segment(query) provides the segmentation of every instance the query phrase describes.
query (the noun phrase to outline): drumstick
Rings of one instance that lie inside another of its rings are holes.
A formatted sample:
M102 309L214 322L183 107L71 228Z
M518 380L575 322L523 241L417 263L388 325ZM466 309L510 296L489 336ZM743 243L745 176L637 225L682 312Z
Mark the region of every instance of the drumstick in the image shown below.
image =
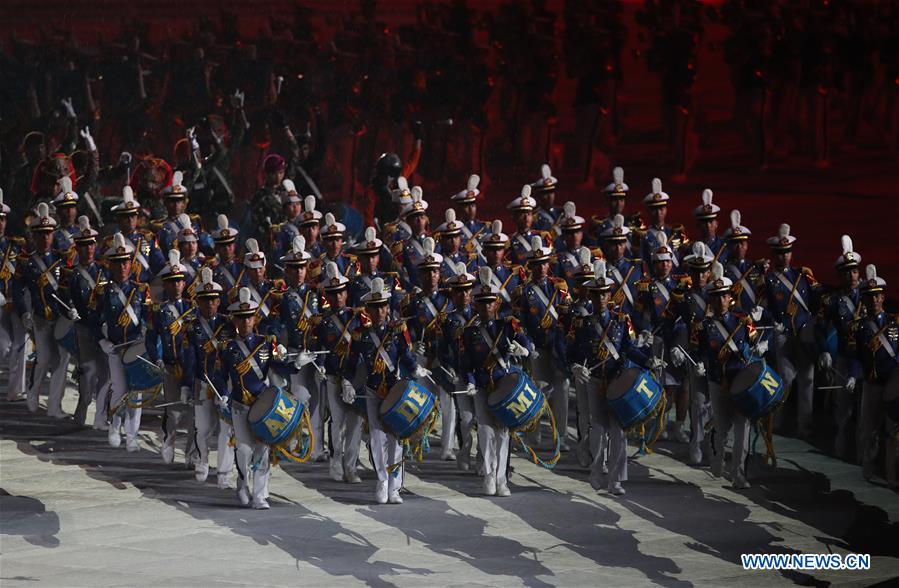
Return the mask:
M829 390L842 389L845 387L841 385L833 385L831 386L820 386L816 387L816 389L821 390Z
M697 364L685 349L680 346L676 346L675 348L680 350L695 368Z
M466 390L457 390L455 391L448 392L452 395L463 394L468 394L468 391Z
M191 403L187 401L178 400L180 401L176 401L159 404L153 405L148 408L161 408L176 405L182 404L186 404L188 405Z
M204 372L203 376L210 388L221 402L222 401L224 400L222 396L217 390L215 386L213 384L208 376L208 374Z
M141 339L134 339L136 340L127 341L119 344L113 345L112 349L118 349L116 348L122 347L129 346L137 343L141 341Z
M138 355L137 358L138 359L142 361L151 366L156 370L161 373L163 370L159 368L159 366L152 362L142 356Z
M69 306L58 297L55 293L51 293L51 297L57 301L65 310L70 312L72 310L70 306Z

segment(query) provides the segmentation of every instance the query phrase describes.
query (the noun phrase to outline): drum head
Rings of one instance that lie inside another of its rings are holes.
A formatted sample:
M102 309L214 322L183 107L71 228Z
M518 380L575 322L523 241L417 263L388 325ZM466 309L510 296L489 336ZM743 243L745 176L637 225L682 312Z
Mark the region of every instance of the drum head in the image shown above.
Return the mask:
M381 406L381 414L388 412L399 400L402 396L410 383L410 380L400 380L393 385L386 396L383 400Z
M732 393L739 392L746 390L754 384L758 379L764 367L764 362L753 362L741 369L735 376L730 389Z
M519 384L521 375L513 372L501 378L497 384L494 390L488 397L488 405L493 406L500 404L504 400L506 399Z
M146 356L146 347L144 341L140 341L128 347L123 354L122 359L123 363L127 364L136 361L138 356Z
M640 375L641 371L639 368L627 368L621 372L620 376L613 381L609 386L607 390L607 399L612 400L622 397L629 390L633 387Z
M263 418L268 411L274 406L278 392L274 389L266 389L259 395L251 406L248 415L248 422L255 422Z
M54 337L56 340L60 340L66 337L72 328L74 323L75 322L65 317L59 317L56 322L54 328Z

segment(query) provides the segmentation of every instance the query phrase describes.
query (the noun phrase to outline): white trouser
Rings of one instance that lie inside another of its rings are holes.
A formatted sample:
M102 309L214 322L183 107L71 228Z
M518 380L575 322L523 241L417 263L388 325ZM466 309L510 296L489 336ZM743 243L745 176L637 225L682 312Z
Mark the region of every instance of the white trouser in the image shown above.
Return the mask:
M163 444L174 448L178 428L184 426L189 430L185 448L185 462L189 463L191 454L195 447L193 413L185 403L166 406L162 421ZM163 394L165 403L177 402L181 400L181 376L175 373L175 367L166 365L163 381Z
M475 423L475 408L473 399L466 395L465 394L454 395L457 412L459 416L459 428L461 436L460 450L461 458L465 463L470 464L471 452L473 441L472 433Z
M51 371L47 409L48 413L61 412L61 404L64 392L66 380L66 372L70 355L69 351L60 346L53 336L54 328L54 322L45 320L40 317L34 317L34 330L36 361L34 368L32 384L28 392L28 397L36 402L46 371Z
M236 461L238 474L237 491L245 490L249 492L254 503L259 503L268 497L268 485L270 473L269 446L255 437L249 427L248 419L249 407L239 402L232 402L232 421L237 442ZM251 475L253 479L251 484L250 479Z
M8 307L0 310L0 357L8 361L7 366L9 371L8 378L7 398L11 400L17 399L25 393L25 377L27 333L18 315Z
M323 389L315 380L315 367L311 364L303 367L296 373L290 375L290 388L292 395L308 409L310 418L310 424L314 438L314 446L311 458L315 459L323 453L324 447L323 424L324 424L326 395Z
M843 387L833 390L833 415L837 430L835 441L835 451L838 457L845 458L847 454L850 426L854 415L856 399L860 393L863 398L862 382L858 382L853 392ZM844 376L848 376L850 369L850 361L840 353L833 358L833 369ZM844 383L840 375L836 376L837 383Z
M876 459L876 438L884 419L884 406L883 399L885 385L869 382L865 382L862 392L861 410L858 427L858 447L859 461L870 470Z
M127 440L135 439L140 427L141 409L127 407L125 400L128 390L128 385L124 366L119 353L114 353L107 356L110 376L111 392L109 405L111 410L122 404L121 408L112 415L110 427L112 431L119 432L124 421L124 427Z
M548 383L550 387L548 396L550 400L551 408L560 440L563 444L567 444L568 400L569 384L562 371L555 366L550 348L539 349L539 357L531 363L532 369L532 377L535 381Z
M387 470L389 465L399 464L402 459L402 446L394 435L384 425L380 417L380 412L382 400L378 398L375 391L366 386L364 390L366 395L371 397L367 398L367 406L370 440L371 457L379 482L388 482L388 492L398 491L402 486L403 468L391 475Z
M778 374L783 378L785 389L789 391L795 380L797 385L795 392L797 399L798 432L802 435L807 435L811 433L812 426L813 392L815 363L805 350L798 336L776 333L775 339ZM779 425L781 421L783 411L779 411L775 418Z
M730 470L733 481L738 477L745 477L745 459L748 449L750 427L748 419L737 411L728 390L723 390L720 384L708 380L708 387L712 405L713 418L715 426L713 450L714 454L710 459L713 465L713 471L716 469L723 470L725 454L725 443L732 427L734 430L734 437Z
M510 435L509 431L499 420L494 418L487 405L487 399L488 393L484 390L478 390L474 400L478 423L478 442L483 459L485 476L495 475L497 486L507 485L507 471L509 455L509 445Z
M106 401L108 396L109 380L109 368L106 355L99 346L97 335L89 327L76 323L75 328L77 345L78 361L81 368L79 379L79 398L75 415L77 420L84 418L91 401L96 394L97 400L95 424L106 423Z
M204 465L208 464L209 452L209 438L218 424L217 447L218 454L217 467L217 473L220 478L228 476L233 468L234 460L234 451L230 444L232 429L231 424L220 418L215 399L208 398L206 383L197 381L194 388L197 392L196 402L194 406L194 414L196 426L196 443L199 454L200 464Z
M711 410L708 389L708 381L706 377L697 375L695 366L687 365L690 400L690 409L691 431L689 446L690 453L702 457L702 443L705 437L705 427L708 421ZM699 353L692 353L695 358Z
M427 389L436 392L440 400L441 424L441 443L442 447L441 454L445 457L451 453L455 442L456 418L456 409L451 392L446 390L441 386L436 384L428 378L421 378L416 380L416 382ZM432 371L439 370L439 360L434 360L429 368L425 357L418 355L417 358L420 365Z
M595 378L591 378L585 386L587 397L590 420L590 430L589 434L590 448L593 459L591 467L591 472L596 475L600 475L603 465L607 459L606 453L609 448L609 411L605 398L605 390L609 382Z
M338 473L343 472L354 471L359 456L362 434L363 415L341 400L342 391L339 377L328 375L325 382L326 393L331 416L331 450L330 457L332 470ZM358 394L367 394L364 388ZM367 399L367 404L371 404L372 399Z
M604 458L608 469L608 485L611 486L628 480L627 461L627 442L626 435L608 404L606 395L607 381L591 378L588 384L589 395L591 406L591 416L595 423L593 428L597 429L600 438L597 442L597 448L591 468L591 477L597 478L601 475ZM603 456L608 447L608 457ZM604 439L608 435L608 442ZM593 432L591 428L591 437Z
M590 414L590 408L587 385L579 383L575 378L574 385L576 396L577 420L577 425L578 441L579 445L588 447L592 453L597 436L592 433Z

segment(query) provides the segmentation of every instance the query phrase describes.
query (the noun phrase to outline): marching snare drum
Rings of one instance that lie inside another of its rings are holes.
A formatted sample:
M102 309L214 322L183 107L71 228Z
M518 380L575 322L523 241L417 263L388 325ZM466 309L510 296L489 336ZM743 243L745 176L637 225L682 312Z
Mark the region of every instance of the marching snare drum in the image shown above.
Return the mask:
M527 374L517 369L500 379L495 389L489 396L487 400L488 408L498 420L511 430L527 429L541 415L546 404L545 397L536 384Z
M249 410L248 417L249 428L259 440L269 445L277 445L289 439L299 425L304 408L300 402L282 389L272 387L263 391L255 400Z
M394 434L400 440L406 439L414 435L421 427L435 408L436 396L430 391L413 380L399 380L390 390L382 402L380 412L382 421Z
M162 375L152 364L149 359L144 341L139 341L126 349L122 356L122 362L124 366L129 391L134 394L153 393L158 392L162 385ZM157 342L157 355L161 356L161 344Z
M628 429L643 422L652 415L663 394L662 386L656 381L649 370L637 367L623 369L619 376L608 387L606 396L610 407L614 413L622 429Z
M756 419L769 413L780 403L784 395L784 389L783 382L779 375L763 361L757 361L747 365L738 372L732 381L730 390L733 401L740 413L750 419Z
M74 322L67 317L62 316L56 319L54 327L54 339L65 349L72 353L76 353L76 338Z

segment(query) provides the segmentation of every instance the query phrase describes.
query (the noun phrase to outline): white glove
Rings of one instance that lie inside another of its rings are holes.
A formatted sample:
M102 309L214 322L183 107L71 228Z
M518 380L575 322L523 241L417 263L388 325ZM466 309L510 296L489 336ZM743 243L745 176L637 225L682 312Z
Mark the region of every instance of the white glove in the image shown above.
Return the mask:
M161 358L156 360L155 364L160 372L160 373L164 373L165 371L165 364Z
M132 160L132 156L128 151L123 151L120 155L118 162L118 165L123 166L129 166Z
M584 365L580 364L574 364L571 369L574 376L576 382L582 384L586 384L589 380L590 376L590 372Z
M197 140L196 129L195 127L191 127L187 129L186 134L187 138L190 143L193 150L196 151L200 149L199 141Z
M755 306L750 312L750 316L753 321L757 322L761 320L763 312L763 308L760 306Z
M110 340L104 338L99 340L99 345L102 351L108 355L112 355L115 352L114 345Z
M2 292L0 292L0 306L5 306L6 302L6 299Z
M784 324L777 321L774 325L774 329L776 333L780 334L784 333L786 329Z
M829 370L833 364L833 360L831 354L828 352L824 352L820 354L818 361L820 367L825 370Z
M649 346L653 344L654 338L653 334L649 330L644 330L639 333L637 340L637 347Z
M283 363L284 362L288 361L287 353L287 349L284 345L279 343L276 347L275 351L277 356L277 359Z
M759 356L763 356L767 352L769 348L769 344L768 340L763 340L755 345L754 353Z
M347 404L354 404L356 397L356 393L352 386L350 382L346 380L342 380L341 386L342 390L341 399Z
M477 390L476 386L472 383L468 383L466 390L467 395L472 397L476 395L477 391Z
M191 396L192 391L190 387L186 386L180 386L180 398L181 402L188 403Z
M849 392L854 392L856 385L856 378L854 377L850 377L846 380L845 387Z
M528 349L516 341L512 341L510 344L509 351L511 357L520 358L528 357L529 354Z
M684 352L680 348L676 347L671 350L670 354L673 366L678 367L682 365L686 359Z
M28 331L33 330L33 319L31 313L26 312L22 314L21 319L24 328Z
M421 378L425 378L431 375L431 371L419 365L415 367L414 376L417 379Z
M315 380L319 385L323 384L326 380L326 375L323 369L316 369L314 376Z
M245 94L241 90L237 89L234 94L230 97L230 101L232 108L238 109L243 108L245 99Z
M650 369L654 370L657 369L664 369L667 365L663 359L659 357L654 357L650 359L649 364Z
M424 341L420 341L416 344L415 348L415 352L416 354L424 356L426 353L426 345Z
M76 308L72 307L70 307L70 308L66 313L67 317L71 320L73 321L77 321L81 318Z
M309 364L314 362L315 358L315 354L307 351L300 351L297 355L295 361L295 365L298 370Z
M84 140L89 152L98 151L93 137L90 132L89 127L86 127L80 131L80 135Z
M61 103L64 108L66 112L66 116L69 118L77 118L73 106L71 96L66 99L62 99Z
M216 396L215 400L217 405L223 409L227 409L229 405L229 398L228 394L224 394L220 396Z
M456 382L458 378L456 373L454 369L447 367L442 368L445 370L447 377L450 382Z
M702 377L706 375L706 370L705 366L703 362L698 362L696 366L695 367L696 375L700 377Z
M537 360L540 356L540 354L537 349L533 349L535 350L530 351L528 355L532 362Z

